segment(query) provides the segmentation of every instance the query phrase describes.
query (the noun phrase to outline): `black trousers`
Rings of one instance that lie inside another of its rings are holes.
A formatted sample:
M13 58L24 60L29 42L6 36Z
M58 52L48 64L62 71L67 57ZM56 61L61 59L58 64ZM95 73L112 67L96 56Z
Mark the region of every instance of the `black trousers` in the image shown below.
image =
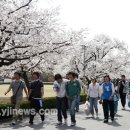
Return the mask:
M126 103L126 94L124 93L120 93L120 95L122 107L125 107Z
M58 121L61 122L62 122L62 114L65 120L66 118L67 120L67 113L66 102L66 98L65 97L61 98L57 97L56 99L56 103L58 114L57 112Z
M104 119L107 119L108 121L109 117L109 110L110 112L111 119L114 119L114 101L104 100L103 101L103 107L104 115Z
M44 111L42 101L38 99L34 99L32 98L30 102L30 121L28 122L33 123L34 116L36 115L37 112L41 117L41 120L44 121L45 115L44 116Z

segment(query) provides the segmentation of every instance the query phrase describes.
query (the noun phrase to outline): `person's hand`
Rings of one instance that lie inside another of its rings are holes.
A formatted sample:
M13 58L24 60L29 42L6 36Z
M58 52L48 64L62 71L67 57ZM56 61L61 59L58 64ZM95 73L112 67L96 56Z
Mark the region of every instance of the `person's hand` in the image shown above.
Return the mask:
M100 98L99 103L100 104L102 104L102 100Z
M6 92L3 94L6 95L8 93Z
M112 96L110 96L110 102L112 100Z

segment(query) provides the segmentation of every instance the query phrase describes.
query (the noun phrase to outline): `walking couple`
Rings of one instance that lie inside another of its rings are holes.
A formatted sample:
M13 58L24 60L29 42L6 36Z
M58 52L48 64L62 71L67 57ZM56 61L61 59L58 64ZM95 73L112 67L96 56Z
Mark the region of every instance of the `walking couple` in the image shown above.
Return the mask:
M69 80L65 79L64 80L60 74L56 74L55 77L54 88L53 86L55 93L56 91L57 96L56 98L57 102L57 106L58 114L57 113L58 121L58 125L62 125L62 115L64 118L64 124L67 124L67 107L69 104L69 108L71 119L71 126L75 126L76 125L75 112L76 110L75 109L77 101L79 101L80 94L81 88L80 82L76 79L75 74L74 72L70 72L66 75L69 77ZM68 101L68 105L67 103Z
M43 84L41 80L40 79L40 74L38 72L34 72L32 75L32 78L33 80L30 85L29 90L28 92L27 89L25 82L21 79L21 73L17 72L15 72L14 75L12 83L11 83L9 88L8 89L5 93L5 95L11 91L12 89L13 95L14 97L15 95L16 101L14 104L15 106L15 112L13 116L12 126L13 125L15 125L19 119L22 120L22 115L24 114L20 115L19 114L20 106L23 100L23 90L24 90L26 95L29 100L30 109L33 109L34 111L32 114L30 110L30 120L29 122L32 126L34 117L39 110L43 109L43 104L42 106L43 101L42 99L44 92L43 88ZM43 113L39 116L41 116L41 120L44 121L44 113Z

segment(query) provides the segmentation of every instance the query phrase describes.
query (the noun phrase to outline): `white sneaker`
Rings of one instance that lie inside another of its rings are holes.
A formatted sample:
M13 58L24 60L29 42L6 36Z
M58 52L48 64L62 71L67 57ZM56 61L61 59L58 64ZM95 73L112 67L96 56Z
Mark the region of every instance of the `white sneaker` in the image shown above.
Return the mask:
M123 107L122 110L125 110L125 107Z
M67 119L64 119L64 125L67 125Z
M94 118L94 114L92 114L92 118Z
M62 122L58 121L57 125L62 125Z

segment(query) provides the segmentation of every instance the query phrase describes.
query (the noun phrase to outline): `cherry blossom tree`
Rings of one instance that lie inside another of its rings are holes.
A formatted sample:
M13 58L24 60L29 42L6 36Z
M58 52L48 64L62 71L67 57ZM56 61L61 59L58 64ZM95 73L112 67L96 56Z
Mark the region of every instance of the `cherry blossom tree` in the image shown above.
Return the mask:
M69 69L72 70L73 70L78 73L82 76L84 76L84 72L85 72L85 76L89 77L87 78L95 77L99 78L107 74L111 75L113 77L119 77L120 74L126 74L126 66L128 67L130 64L130 57L129 59L130 54L128 52L127 45L126 47L125 43L120 41L116 39L113 39L105 35L99 35L95 37L90 41L85 43L86 44L79 45L78 49L73 57L71 57ZM127 72L128 74L128 71Z
M32 2L34 0L22 0L18 1L14 0L2 0L4 1L0 1L0 7L1 12L0 17L0 67L10 65L16 62L26 61L27 59L27 62L33 61L35 57L40 56L40 58L36 60L39 62L39 60L44 59L45 56L42 57L41 55L47 54L55 52L60 48L69 44L70 44L71 38L66 36L57 19L58 12L57 9L47 10L48 9L39 12L33 7Z
M0 70L1 70L0 74L3 75L7 75L14 71L19 69L23 71L25 80L27 81L27 77L26 72L33 70L35 68L39 69L40 68L44 69L47 64L49 70L52 66L48 64L56 64L54 58L56 55L60 54L62 50L71 44L71 40L72 38L70 34L65 31L64 27L60 22L58 19L59 12L58 9L44 9L39 11L35 5L36 4L34 0L18 0L20 1L14 0L4 0L0 1L0 12L1 10L0 19Z

